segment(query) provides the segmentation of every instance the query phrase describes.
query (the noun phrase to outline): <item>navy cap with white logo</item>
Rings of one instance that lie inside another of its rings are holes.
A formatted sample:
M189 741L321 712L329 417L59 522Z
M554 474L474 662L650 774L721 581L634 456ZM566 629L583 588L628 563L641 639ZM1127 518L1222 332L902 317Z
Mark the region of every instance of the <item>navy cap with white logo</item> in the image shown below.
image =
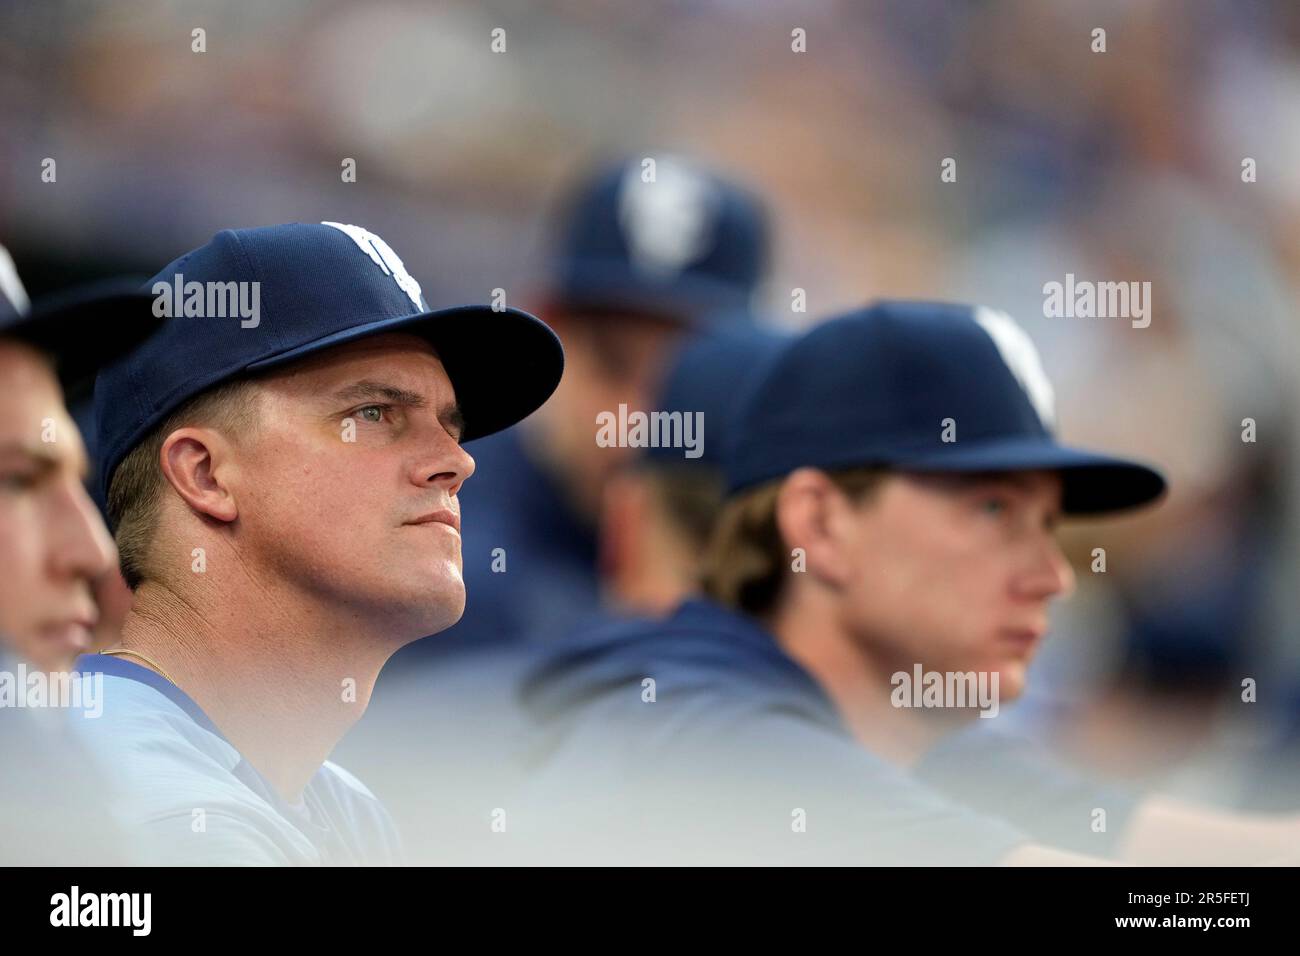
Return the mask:
M554 391L563 370L563 351L557 336L540 320L519 310L476 305L430 310L419 285L383 239L360 227L340 223L294 224L221 231L207 244L175 260L148 282L158 312L168 316L160 333L100 375L95 387L95 418L99 438L101 491L107 492L113 473L127 453L169 414L190 399L232 378L276 367L343 343L386 332L405 332L423 337L434 347L451 381L465 422L463 441L485 436L518 422L540 406Z
M822 468L880 467L909 472L994 472L1048 470L1060 473L1064 482L1063 509L1068 513L1099 513L1141 505L1158 498L1166 487L1161 473L1146 465L1061 445L1055 439L1054 393L1030 338L1006 313L965 305L884 300L856 312L824 322L798 338L769 363L743 399L739 424L725 454L728 486L734 492L807 466Z
M600 168L585 178L568 199L563 217L558 261L554 264L553 293L562 305L574 308L616 309L653 314L689 325L705 325L746 316L768 265L769 243L767 214L761 201L750 192L677 156L655 157L653 169L641 158Z

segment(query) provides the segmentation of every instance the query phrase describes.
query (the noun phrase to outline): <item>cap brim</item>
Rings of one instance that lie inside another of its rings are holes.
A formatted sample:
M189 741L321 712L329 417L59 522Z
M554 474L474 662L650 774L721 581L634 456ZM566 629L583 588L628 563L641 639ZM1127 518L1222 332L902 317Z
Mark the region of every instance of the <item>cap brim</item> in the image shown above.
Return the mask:
M1159 471L1144 464L1034 439L1009 439L999 441L959 443L950 449L891 462L889 466L902 470L922 472L992 472L1042 470L1059 472L1063 481L1062 509L1066 514L1091 515L1134 508L1153 502L1166 491L1166 481Z
M435 349L451 381L465 424L462 441L470 441L500 431L526 418L549 398L559 383L565 363L561 341L550 328L534 316L517 309L496 310L475 304L371 322L326 336L249 366L247 371L254 372L279 366L345 343L387 332L405 332L423 337Z
M16 338L40 350L52 358L67 400L71 401L89 394L98 371L132 350L160 328L162 320L153 315L153 297L132 281L112 280L81 287L43 299L36 303L25 318L3 330L4 335Z

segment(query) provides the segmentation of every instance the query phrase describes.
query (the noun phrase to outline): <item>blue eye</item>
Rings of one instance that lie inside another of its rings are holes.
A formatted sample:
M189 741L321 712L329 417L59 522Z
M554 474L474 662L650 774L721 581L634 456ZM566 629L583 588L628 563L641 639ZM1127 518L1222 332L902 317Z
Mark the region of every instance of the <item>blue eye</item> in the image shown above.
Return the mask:
M995 498L991 498L982 500L979 507L982 513L993 515L999 515L1003 513L1007 510L1007 505L1004 500Z
M378 423L382 421L386 406L372 405L357 410L357 417L366 422L371 423Z

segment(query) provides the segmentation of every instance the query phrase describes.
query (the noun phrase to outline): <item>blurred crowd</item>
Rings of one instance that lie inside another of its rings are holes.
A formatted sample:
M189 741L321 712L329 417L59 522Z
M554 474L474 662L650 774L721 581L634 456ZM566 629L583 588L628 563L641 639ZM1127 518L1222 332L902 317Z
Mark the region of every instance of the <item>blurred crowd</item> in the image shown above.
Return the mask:
M754 198L771 239L754 253L752 322L787 331L880 296L977 302L1012 314L1036 341L1055 387L1063 438L1158 463L1171 486L1163 505L1139 516L1069 525L1063 536L1078 573L1078 594L1060 605L1027 693L1007 717L1099 776L1238 809L1294 809L1300 750L1300 617L1292 599L1300 560L1300 122L1290 97L1300 89L1300 6L1199 0L1050 4L1039 0L761 3L711 0L641 4L285 0L243 6L188 0L120 4L49 0L0 8L0 236L34 298L98 276L145 275L225 227L327 219L365 224L399 250L433 306L488 299L503 289L510 305L541 313L569 344L587 328L560 315L556 262L575 182L613 160L684 157ZM501 662L464 627L407 649L385 671L369 714L337 752L412 829L417 779L400 767L402 747L450 734L456 709ZM637 501L607 468L608 456L563 487L573 526L540 530L543 550L564 534L579 568L548 567L540 592L591 574L591 609L574 602L499 619L515 596L487 600L496 622L542 641L574 611L658 610L679 588L613 559L620 519ZM653 404L679 340L651 332L575 347L596 356L608 351L629 391L560 395L571 411ZM1143 329L1121 319L1045 317L1043 285L1066 277L1151 282L1153 322ZM485 495L466 505L465 523L502 521ZM543 411L533 424L555 448L567 446ZM1258 702L1242 706L1242 680L1257 681ZM1089 572L1097 547L1107 553L1105 573ZM955 182L940 178L943 160L955 159ZM56 181L41 181L45 159L55 159ZM801 28L807 52L791 50Z

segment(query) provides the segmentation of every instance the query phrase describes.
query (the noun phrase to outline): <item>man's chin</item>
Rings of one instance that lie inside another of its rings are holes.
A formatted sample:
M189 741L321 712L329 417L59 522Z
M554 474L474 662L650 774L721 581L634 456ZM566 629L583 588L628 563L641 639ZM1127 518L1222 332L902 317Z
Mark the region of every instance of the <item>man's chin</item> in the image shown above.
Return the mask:
M91 651L88 644L62 636L54 636L36 633L27 635L24 639L0 642L0 649L13 655L15 659L24 662L34 668L46 673L52 673L70 671L78 655Z
M1004 664L998 668L999 680L998 694L1000 699L1005 703L1010 703L1016 700L1023 694L1026 685L1028 665L1026 661L1016 660Z
M415 640L440 633L455 625L462 618L466 604L465 591L462 587L440 594L423 593L418 604L412 607L412 631L420 631L417 635L408 640Z
M363 625L378 632L384 641L393 645L394 650L409 643L448 629L460 620L467 604L463 583L457 578L453 581L400 582L401 587L390 587L381 594L371 594L368 600L362 600L355 591L345 598L349 609Z

